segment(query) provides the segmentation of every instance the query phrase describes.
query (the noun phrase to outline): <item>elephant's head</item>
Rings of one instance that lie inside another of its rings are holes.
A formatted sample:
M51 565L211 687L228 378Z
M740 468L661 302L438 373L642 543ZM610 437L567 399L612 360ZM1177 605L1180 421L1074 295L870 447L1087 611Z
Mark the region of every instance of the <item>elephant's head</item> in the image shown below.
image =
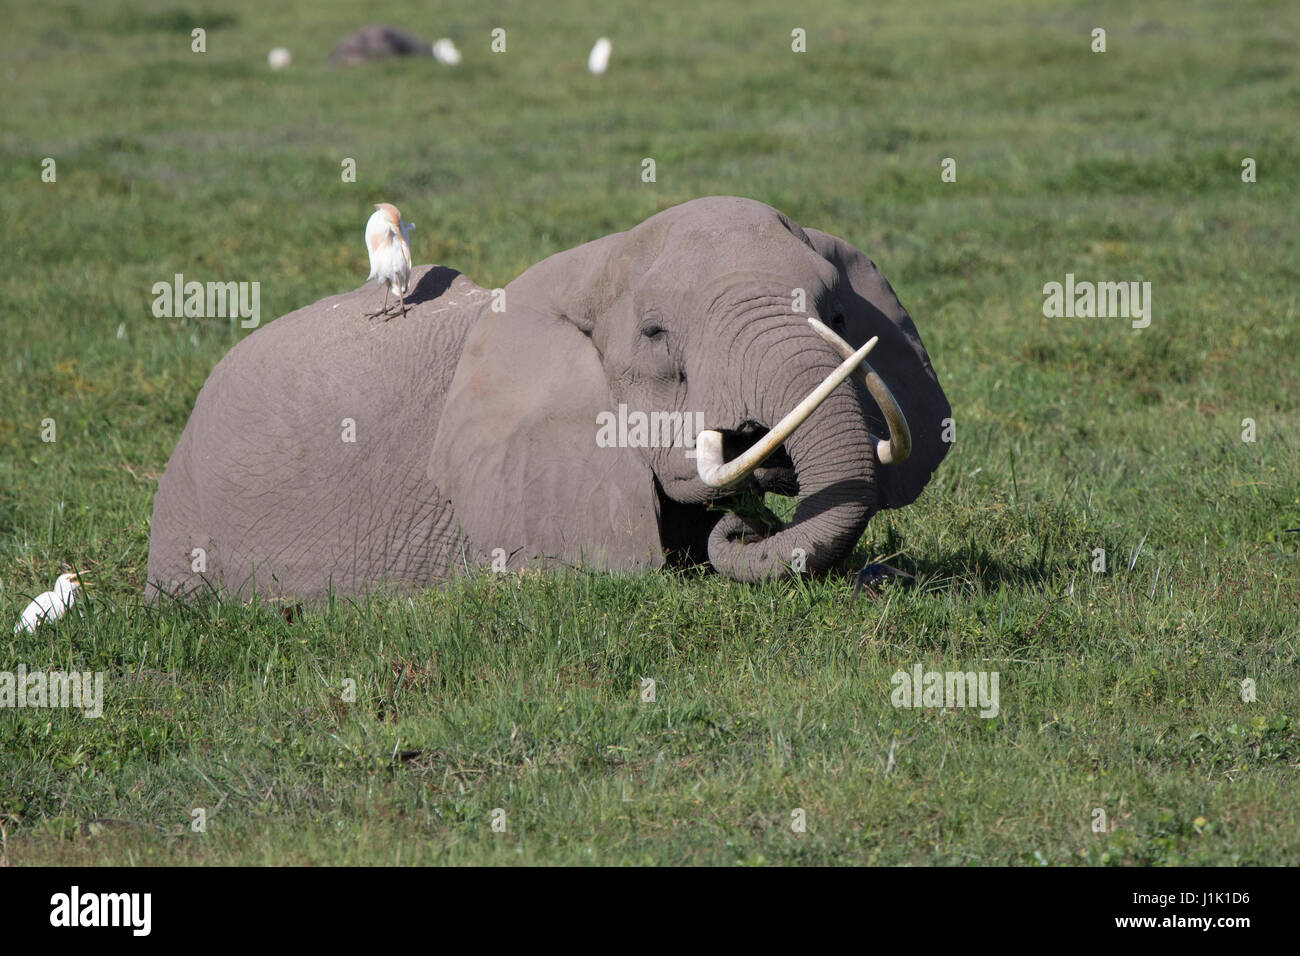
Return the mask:
M665 210L627 232L611 235L546 259L514 280L470 332L448 396L430 464L430 475L445 494L480 561L499 550L516 566L539 558L612 567L657 566L670 554L682 552L742 581L785 575L793 565L821 571L849 555L873 511L913 502L948 449L941 436L950 408L913 323L873 263L842 239L800 227L769 206L741 198L710 197ZM798 495L791 523L775 530L725 510L743 492ZM879 339L867 359L874 374L844 358L873 338ZM791 432L788 415L811 395L815 408Z

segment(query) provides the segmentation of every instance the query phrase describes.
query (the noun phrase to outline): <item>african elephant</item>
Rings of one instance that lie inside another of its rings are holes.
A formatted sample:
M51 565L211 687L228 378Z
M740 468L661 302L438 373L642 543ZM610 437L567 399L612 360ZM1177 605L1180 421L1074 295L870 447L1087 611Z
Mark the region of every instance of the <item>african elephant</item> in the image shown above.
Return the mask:
M314 601L386 586L412 590L480 566L563 565L643 571L671 562L702 563L743 582L842 565L875 511L913 502L947 452L942 432L951 410L913 322L873 263L843 239L799 226L771 207L743 198L709 196L668 209L632 228L551 256L492 293L443 266L416 268L407 316L373 321L377 286L330 297L273 321L237 344L209 375L160 482L152 520L147 593L191 594L206 587ZM798 496L792 520L775 530L727 508L764 491ZM783 421L806 397L825 397L792 432ZM860 346L878 338L864 365Z

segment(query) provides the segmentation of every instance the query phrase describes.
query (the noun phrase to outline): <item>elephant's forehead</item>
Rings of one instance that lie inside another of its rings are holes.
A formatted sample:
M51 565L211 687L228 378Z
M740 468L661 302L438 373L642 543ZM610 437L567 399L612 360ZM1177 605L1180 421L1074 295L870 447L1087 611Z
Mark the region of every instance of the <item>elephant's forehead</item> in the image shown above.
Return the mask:
M648 220L628 235L647 243L640 249L662 268L688 268L698 278L705 274L716 277L745 271L756 274L790 275L792 270L816 269L821 260L801 229L786 217L770 207L748 200L729 200L725 203L698 201L675 207Z
M713 242L753 241L753 237L767 235L776 238L790 236L793 223L776 209L756 201L735 197L707 197L678 205L651 217L633 231L660 232L679 240L688 238Z
M659 214L667 218L689 219L694 218L752 218L756 221L767 219L778 219L780 214L776 209L761 202L743 197L725 196L711 196L691 200L670 208Z
M800 287L809 298L838 285L838 270L815 250L781 227L766 226L752 231L703 227L679 241L666 243L646 279L671 278L676 289L685 294L701 296L716 305L726 305L736 299L752 301L755 295L768 294L789 296L793 287Z

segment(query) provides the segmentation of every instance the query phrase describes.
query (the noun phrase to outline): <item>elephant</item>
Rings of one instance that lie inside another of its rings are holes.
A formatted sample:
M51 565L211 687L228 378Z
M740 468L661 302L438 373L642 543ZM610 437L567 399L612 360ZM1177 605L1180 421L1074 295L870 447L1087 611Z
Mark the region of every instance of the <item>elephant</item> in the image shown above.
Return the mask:
M408 593L481 568L577 567L636 573L674 566L704 566L738 581L754 582L842 568L875 511L913 503L945 455L951 408L912 320L872 261L842 238L800 226L775 208L750 199L715 195L665 209L635 226L545 258L500 289L486 290L451 268L430 264L414 269L407 316L370 321L378 291L371 285L327 298L268 323L236 344L211 371L160 480L152 518L146 596L190 596L209 590L315 602L388 588ZM740 506L770 492L797 498L791 520L772 527Z

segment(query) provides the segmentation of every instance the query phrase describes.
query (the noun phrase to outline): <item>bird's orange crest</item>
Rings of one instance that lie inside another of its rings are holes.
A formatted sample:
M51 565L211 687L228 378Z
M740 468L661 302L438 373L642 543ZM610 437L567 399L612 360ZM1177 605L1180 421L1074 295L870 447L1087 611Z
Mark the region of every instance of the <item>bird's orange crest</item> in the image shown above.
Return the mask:
M401 224L400 212L393 204L384 202L384 203L375 204L375 208L383 212L388 220L396 227L400 230Z

